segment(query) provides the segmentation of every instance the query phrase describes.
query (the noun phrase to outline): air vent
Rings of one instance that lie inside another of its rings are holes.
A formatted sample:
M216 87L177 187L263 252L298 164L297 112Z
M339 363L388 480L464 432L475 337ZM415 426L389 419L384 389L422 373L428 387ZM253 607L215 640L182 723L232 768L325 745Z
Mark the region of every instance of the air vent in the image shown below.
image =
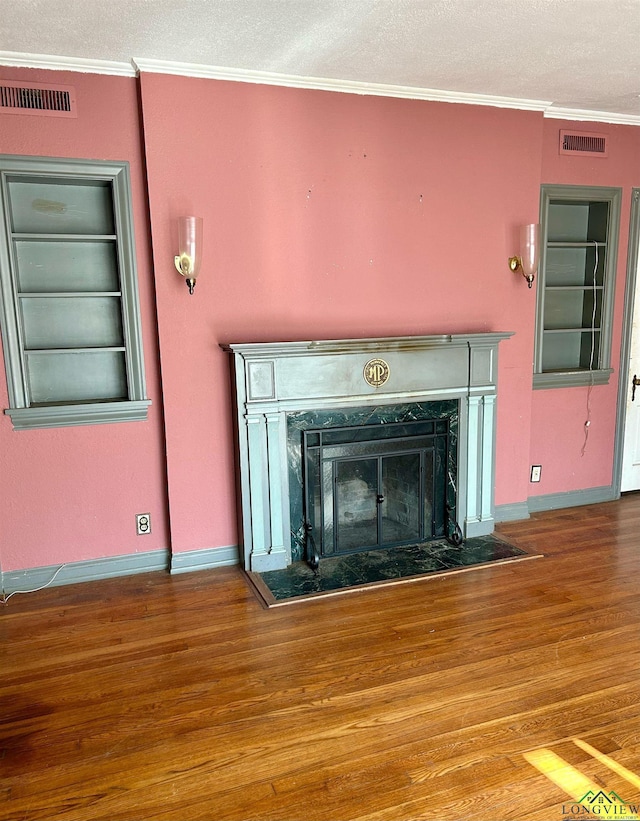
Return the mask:
M75 91L72 86L28 83L4 80L0 79L0 113L9 113L64 117L77 117Z
M597 133L577 132L562 130L560 132L560 143L559 154L566 154L596 157L607 157L608 153L607 142L607 135Z

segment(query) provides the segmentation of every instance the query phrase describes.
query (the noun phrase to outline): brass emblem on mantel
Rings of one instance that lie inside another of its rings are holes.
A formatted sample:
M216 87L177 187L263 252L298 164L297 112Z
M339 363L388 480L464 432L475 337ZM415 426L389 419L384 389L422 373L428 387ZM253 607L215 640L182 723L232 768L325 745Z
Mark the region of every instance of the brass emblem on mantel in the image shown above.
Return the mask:
M366 382L373 387L380 387L388 381L390 373L390 369L388 363L382 359L377 358L369 361L365 364L363 374Z

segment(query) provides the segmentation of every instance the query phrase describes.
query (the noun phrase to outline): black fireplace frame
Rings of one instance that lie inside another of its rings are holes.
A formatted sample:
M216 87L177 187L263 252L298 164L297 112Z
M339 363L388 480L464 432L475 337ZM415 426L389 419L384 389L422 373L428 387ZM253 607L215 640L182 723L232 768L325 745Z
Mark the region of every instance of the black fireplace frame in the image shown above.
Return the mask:
M398 430L397 426L404 426L407 431L413 423L431 422L436 423L444 421L448 428L446 473L447 485L445 504L447 518L444 537L452 536L453 543L461 543L462 536L456 517L460 501L457 489L458 477L459 422L460 408L459 401L454 399L444 399L425 402L406 402L387 405L333 408L326 410L297 411L287 414L288 461L290 501L292 561L305 560L314 565L314 554L319 558L321 554L316 544L316 534L307 514L308 507L305 502L306 470L304 448L305 434L311 431L344 431L345 438L353 437L367 439L373 429L380 431L379 436L386 437ZM408 544L417 542L412 539Z
M306 560L315 567L320 558L369 550L421 543L449 536L448 529L450 519L455 520L455 484L449 467L449 450L451 437L450 418L391 422L365 425L310 429L303 432L303 460L304 516L306 539ZM362 466L367 463L374 468L368 488L367 525L362 531L362 544L342 537L350 528L338 524L345 513L342 507L339 474L348 470L348 466ZM392 482L386 482L385 468L397 456L411 462L408 478L417 494L415 510L411 512L412 526L404 527L385 518L384 512L390 500L386 499Z

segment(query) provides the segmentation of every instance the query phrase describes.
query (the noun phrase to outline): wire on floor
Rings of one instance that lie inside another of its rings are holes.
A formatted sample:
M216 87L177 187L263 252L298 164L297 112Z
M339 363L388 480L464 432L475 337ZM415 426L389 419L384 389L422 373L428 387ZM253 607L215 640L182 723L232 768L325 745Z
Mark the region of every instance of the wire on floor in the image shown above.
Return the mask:
M0 601L3 605L6 605L10 598L16 594L33 593L38 592L50 586L61 571L61 570L67 566L66 563L59 566L48 582L41 586L36 588L25 590L15 590L7 594L6 594L3 586L2 590L2 594Z

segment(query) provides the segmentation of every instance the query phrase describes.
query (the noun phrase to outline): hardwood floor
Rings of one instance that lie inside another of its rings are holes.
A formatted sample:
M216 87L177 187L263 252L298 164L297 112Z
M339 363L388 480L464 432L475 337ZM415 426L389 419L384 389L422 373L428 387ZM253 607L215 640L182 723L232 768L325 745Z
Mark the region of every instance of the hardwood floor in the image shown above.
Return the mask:
M577 802L588 789L614 791L629 804L640 803L640 494L629 494L618 502L541 514L499 527L503 536L546 557L267 610L262 608L237 567L175 576L159 573L57 588L12 598L0 611L2 659L0 682L0 819L155 820L192 821L407 819L555 820L582 817Z

